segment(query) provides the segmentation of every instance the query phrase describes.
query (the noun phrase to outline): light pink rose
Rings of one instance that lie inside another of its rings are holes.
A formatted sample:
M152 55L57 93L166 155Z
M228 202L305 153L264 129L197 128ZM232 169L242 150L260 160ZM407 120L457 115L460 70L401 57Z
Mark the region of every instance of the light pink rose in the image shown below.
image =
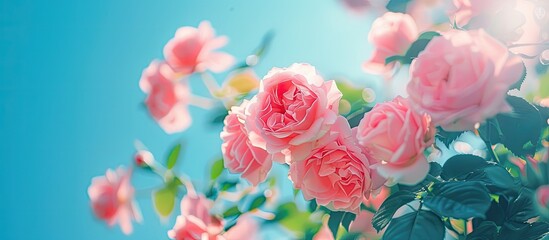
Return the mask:
M471 19L480 15L490 10L495 11L496 8L500 6L503 1L501 0L453 0L453 6L449 12L451 22L456 22L458 26L464 26L468 24Z
M225 167L230 171L234 173L242 173L242 177L246 179L254 185L257 185L265 180L266 177L271 168L272 164L270 156L264 149L254 146L248 137L249 133L244 124L246 120L246 117L244 113L245 109L249 102L245 100L240 106L233 106L227 117L225 118L223 132L219 135L223 141L221 148L223 154Z
M435 129L430 120L429 116L425 114L420 114L414 111L407 100L401 97L397 97L393 101L378 104L369 112L365 114L358 126L357 137L359 144L363 146L368 152L371 157L380 161L372 166L382 176L388 179L388 184L398 183L411 185L415 185L424 179L429 170L429 164L423 153L426 147L432 144L434 140Z
M371 240L376 239L380 239L383 234L385 230L386 229L384 229L378 233L376 229L373 227L372 222L374 215L374 213L364 210L357 214L354 221L350 224L349 228L349 232L354 233L359 233L368 238L364 238Z
M521 59L507 51L506 47L482 30L466 31L455 31L446 32L443 36L433 38L422 53L412 62L410 69L411 81L407 84L407 89L412 105L420 111L429 114L432 118L433 123L449 131L473 130L475 125L499 113L511 111L511 108L505 99L509 88L520 79L524 69Z
M177 72L181 74L190 74L194 72L202 72L208 70L215 72L221 72L229 68L234 63L234 59L230 54L220 52L213 51L224 46L228 41L227 37L223 36L216 37L214 30L208 21L202 21L198 28L188 27L183 27L178 29L174 37L168 42L164 48L164 55L167 62Z
M358 212L363 199L364 195L368 193L371 185L369 163L367 158L359 147L347 121L344 117L339 117L337 121L329 132L318 140L318 147L314 149L310 156L306 160L290 163L290 178L293 182L295 187L302 190L303 195L306 200L316 199L317 203L330 209L338 211L342 210L354 212Z
M339 101L342 95L333 80L325 82L322 77L318 74L313 66L306 64L294 64L284 69L274 68L266 75L261 83L259 93L251 101L246 110L246 127L250 133L251 143L266 150L279 162L287 162L300 161L307 157L314 146L314 142L325 134L336 121L338 114Z
M187 81L179 82L177 76L173 71L165 62L153 61L143 72L140 82L140 87L148 96L145 102L152 116L158 123L166 133L170 134L183 131L191 125L191 118L188 109L188 105L190 101L190 90Z
M211 215L209 211L212 207L213 203L203 195L194 193L194 191L190 191L181 201L181 215L176 218L176 222L172 230L168 231L168 235L170 239L181 240L209 239L208 240L225 239L218 235L223 231L223 224L221 219Z
M368 36L368 41L375 46L373 56L368 61L363 64L363 69L367 72L375 74L382 74L386 75L390 73L394 66L394 63L386 65L385 62L388 57L396 55L404 55L412 42L414 42L418 36L418 30L413 18L406 14L400 13L388 12L376 19L373 23Z
M132 224L132 219L140 223L142 219L140 211L134 200L134 189L130 182L131 175L132 171L123 169L121 166L115 171L109 168L104 176L96 177L92 179L92 183L88 190L88 194L91 200L92 209L96 216L102 220L106 221L109 226L113 226L114 224L118 223L125 234L129 234L133 231Z

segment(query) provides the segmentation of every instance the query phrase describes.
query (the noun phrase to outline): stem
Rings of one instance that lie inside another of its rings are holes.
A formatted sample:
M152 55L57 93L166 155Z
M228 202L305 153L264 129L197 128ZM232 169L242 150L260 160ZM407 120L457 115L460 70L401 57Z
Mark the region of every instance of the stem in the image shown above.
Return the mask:
M430 174L427 174L426 179L427 179L433 182L439 183L443 182L441 181L437 178Z
M220 89L220 87L213 76L210 73L204 72L201 75L201 77L205 85L208 89L211 95L215 97L215 93Z
M211 109L216 103L217 102L213 99L203 97L194 95L191 95L189 101L190 99L190 104L200 107L204 109Z
M481 138L484 142L489 153L494 160L498 163L500 163L500 159L499 158L492 147L492 145L489 139L491 135L491 129L488 125L486 139L484 139L480 133L480 130L477 129L477 130L481 136Z

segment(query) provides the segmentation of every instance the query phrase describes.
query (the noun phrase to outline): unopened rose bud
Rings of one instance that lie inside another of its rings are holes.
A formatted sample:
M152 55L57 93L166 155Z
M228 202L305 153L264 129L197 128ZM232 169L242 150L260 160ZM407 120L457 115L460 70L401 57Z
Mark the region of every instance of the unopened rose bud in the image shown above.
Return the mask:
M138 150L134 156L134 158L135 164L140 167L144 167L149 166L154 163L154 157L151 152L144 150Z

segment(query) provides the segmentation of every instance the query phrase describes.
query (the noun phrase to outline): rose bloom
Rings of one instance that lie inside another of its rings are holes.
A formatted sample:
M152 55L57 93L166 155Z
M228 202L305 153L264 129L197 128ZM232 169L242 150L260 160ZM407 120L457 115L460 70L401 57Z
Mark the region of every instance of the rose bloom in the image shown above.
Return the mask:
M482 30L466 31L456 31L448 31L442 36L433 38L427 46L412 63L410 68L411 80L406 87L412 105L420 111L429 114L435 124L449 131L473 130L475 124L481 122L502 112L510 112L511 108L505 99L509 88L520 79L524 69L521 59L507 51L506 47Z
M190 101L190 90L186 81L180 82L176 74L165 62L153 61L143 72L139 85L143 92L147 93L148 96L145 102L153 118L155 119L165 132L170 134L183 131L191 125L191 118L188 109L188 105Z
M287 68L282 69L274 68L266 75L261 83L259 93L251 101L249 106L246 110L246 127L250 132L250 139L253 145L267 150L279 162L290 162L302 160L308 156L313 148L314 142L328 132L337 119L339 102L342 96L333 80L325 82L322 77L318 74L313 66L306 64L294 64Z
M135 220L140 223L142 219L140 211L134 200L134 189L130 182L131 175L132 171L123 169L121 166L115 171L109 168L104 176L96 177L92 179L92 183L88 190L88 194L91 200L92 209L96 216L102 220L106 221L109 226L112 226L118 222L124 234L130 234L132 231L132 220Z
M370 156L379 162L371 166L382 176L388 179L388 185L396 183L411 185L415 185L424 179L429 170L429 165L427 160L423 154L424 149L434 142L435 129L430 120L429 116L425 114L419 114L412 109L408 100L401 97L397 97L393 101L378 104L369 112L365 114L363 119L359 123L356 137L357 137L359 144L365 148Z
M538 187L535 194L536 206L537 209L541 216L545 219L549 219L549 185L545 185Z
M172 230L168 231L168 235L170 239L180 240L199 239L209 239L207 240L224 239L218 235L223 231L223 225L222 220L210 214L210 210L213 204L211 201L201 194L197 194L191 191L181 200L181 215L176 218L176 222Z
M368 35L368 40L375 48L373 55L368 61L363 64L363 69L367 72L375 74L382 74L386 75L390 73L394 66L394 63L385 65L386 58L396 55L404 55L410 46L416 39L418 35L418 30L413 18L407 14L388 12L378 18L373 22L372 27Z
M332 233L327 223L327 221L324 221L321 227L315 235L314 234L313 240L334 240L333 234Z
M248 137L249 134L244 124L246 119L244 112L249 102L245 100L240 106L233 106L224 121L225 126L220 136L223 141L221 148L223 154L225 167L230 171L234 173L242 173L242 177L246 179L254 185L257 185L265 180L266 177L272 166L272 162L268 154L264 149L254 146Z
M175 36L168 42L164 48L164 55L167 63L180 74L190 74L194 72L202 72L208 70L215 72L222 72L229 68L234 63L234 59L230 54L220 52L213 51L224 46L229 40L224 36L216 37L214 30L208 21L202 21L198 28L188 27L179 28L176 32Z
M358 212L364 196L370 191L371 182L369 164L368 160L366 156L359 147L348 123L344 117L339 117L337 121L329 132L318 141L318 146L306 160L301 161L290 164L290 178L293 182L295 187L302 190L303 195L306 200L316 199L317 203L337 211L341 210L345 211Z

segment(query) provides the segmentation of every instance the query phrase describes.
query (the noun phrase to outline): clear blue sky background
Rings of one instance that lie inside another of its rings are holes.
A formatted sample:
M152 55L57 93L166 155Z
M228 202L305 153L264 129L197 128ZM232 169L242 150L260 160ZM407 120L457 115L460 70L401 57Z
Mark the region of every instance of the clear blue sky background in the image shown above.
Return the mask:
M202 109L191 108L194 125L185 133L168 136L154 122L142 106L145 95L137 88L142 69L153 59L162 57L162 47L171 38L178 27L186 25L195 26L202 20L210 20L217 32L229 36L230 42L225 50L241 60L255 48L264 34L271 29L277 34L265 60L257 68L258 75L262 76L273 66L283 67L295 62L308 62L316 66L326 76L345 75L365 84L367 77L360 69L361 62L368 57L371 50L366 41L371 18L350 15L334 0L193 0L134 1L130 0L63 1L0 0L0 234L2 239L167 239L166 232L173 222L162 224L153 211L151 202L145 198L139 201L145 220L143 225L137 225L133 235L125 238L118 228L110 229L93 217L86 192L92 177L103 174L107 168L130 164L134 139L141 139L159 158L164 158L167 149L177 141L187 140L188 148L178 169L201 183L211 160L220 155L219 127L208 126L208 113ZM137 172L135 182L137 187L150 187L159 183L156 178ZM194 82L192 91L203 95L206 91L199 82Z

